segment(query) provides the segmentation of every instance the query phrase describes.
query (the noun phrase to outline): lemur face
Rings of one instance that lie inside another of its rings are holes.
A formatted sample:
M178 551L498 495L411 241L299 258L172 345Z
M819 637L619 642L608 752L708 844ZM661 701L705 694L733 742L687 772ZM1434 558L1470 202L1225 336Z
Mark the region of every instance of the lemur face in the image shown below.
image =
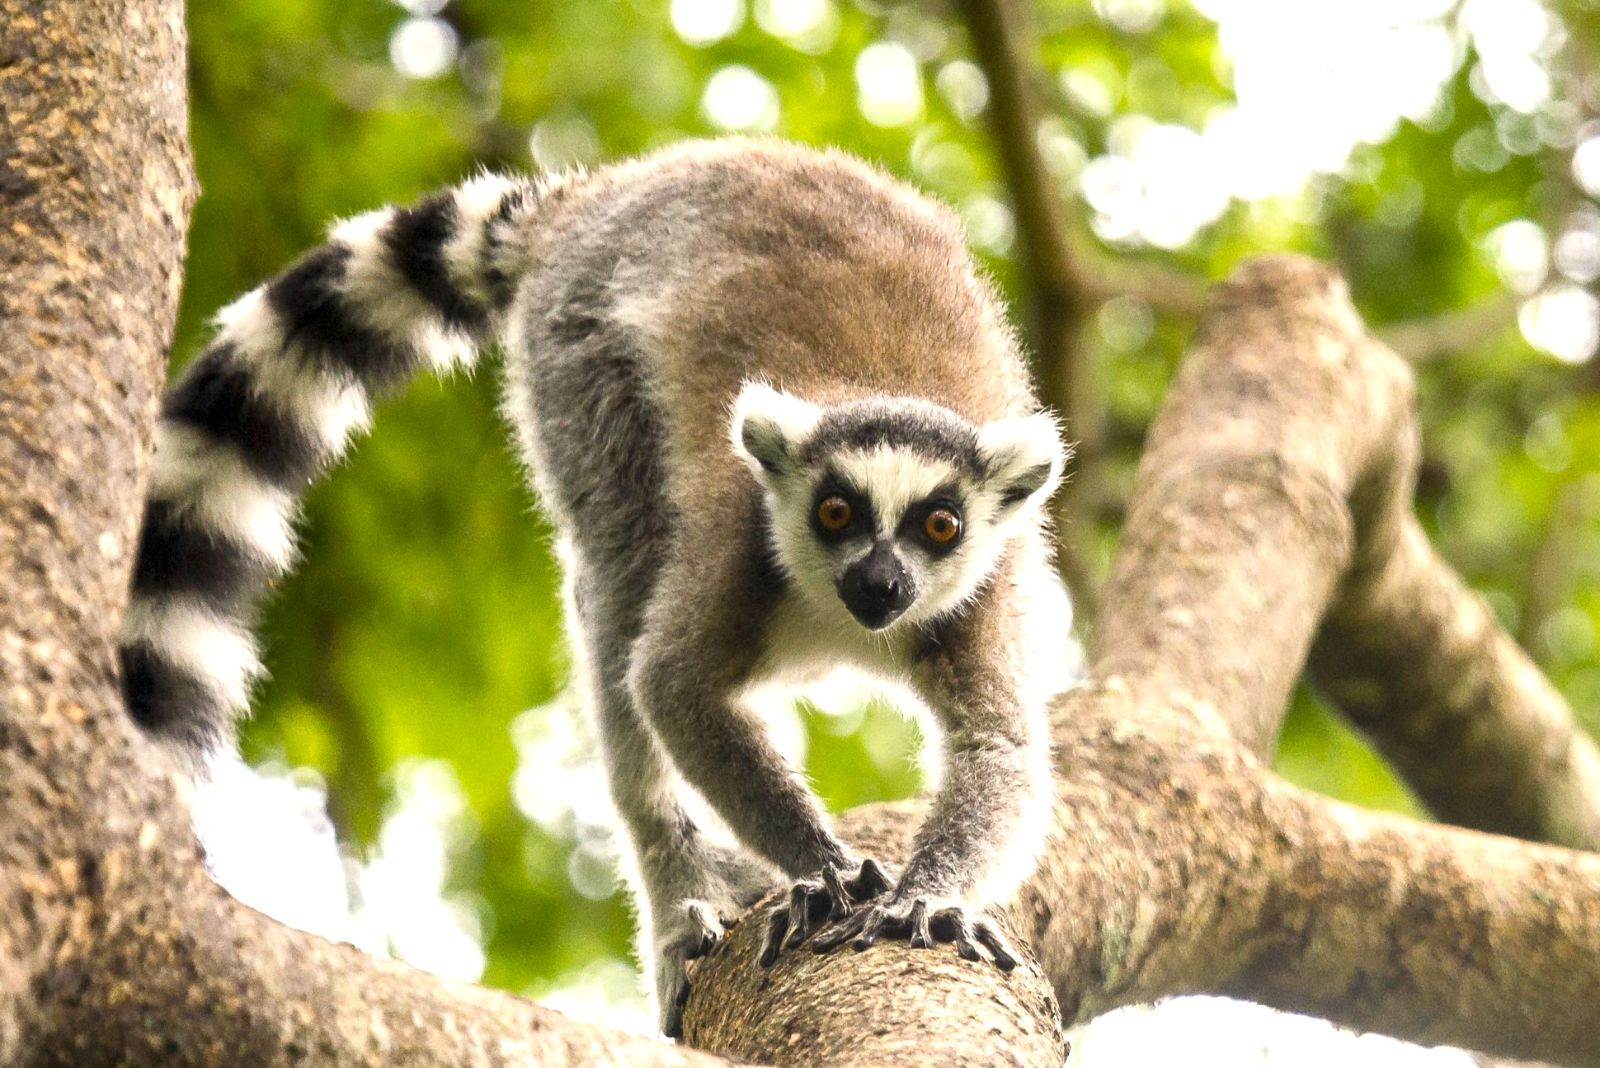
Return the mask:
M1018 523L1031 516L1058 483L1065 456L1053 418L1040 414L975 426L946 408L916 398L880 397L823 408L759 383L748 383L734 405L732 444L764 487L776 557L798 591L827 617L836 613L871 631L928 622L950 612L974 594L993 570Z

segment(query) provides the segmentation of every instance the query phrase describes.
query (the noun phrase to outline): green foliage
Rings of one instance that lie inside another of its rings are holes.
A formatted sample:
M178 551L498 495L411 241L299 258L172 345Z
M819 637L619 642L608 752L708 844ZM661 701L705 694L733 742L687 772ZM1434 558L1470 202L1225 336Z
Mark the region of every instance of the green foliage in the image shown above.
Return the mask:
M845 147L906 176L963 211L987 266L1007 292L1016 292L999 166L971 102L964 33L954 17L928 4L824 0L825 23L788 40L769 29L785 4L763 0L726 35L697 47L675 33L664 0L505 4L457 0L438 14L460 45L460 59L434 78L404 77L390 59L390 40L410 15L387 0L240 0L192 7L192 129L203 194L197 208L176 350L180 361L199 348L206 316L317 241L329 218L416 196L478 168L594 162L717 131L702 104L712 77L737 64L761 76L777 98L775 134ZM468 831L448 878L483 925L489 983L540 990L590 960L627 955L632 923L621 897L586 898L570 878L578 832L531 821L515 804L513 722L525 709L550 707L568 679L548 529L538 516L498 422L494 373L420 387L384 407L377 432L308 501L304 562L273 599L264 628L270 674L245 737L246 754L320 769L342 832L357 853L374 845L403 760L435 757L453 767L468 809ZM1555 609L1530 632L1534 650L1583 709L1600 706L1600 536L1588 490L1600 481L1600 404L1586 382L1507 332L1426 369L1420 383L1429 457L1419 507L1442 548L1515 628L1530 597L1530 563L1560 525L1576 528ZM1315 178L1303 194L1233 204L1180 248L1165 253L1109 247L1113 254L1162 259L1211 278L1262 249L1303 249L1338 261L1363 311L1379 324L1481 301L1499 286L1484 241L1506 221L1547 217L1552 152L1499 148L1508 110L1475 91L1469 60L1452 79L1434 113L1356 151L1341 176ZM1200 130L1232 97L1230 64L1211 21L1177 4L1137 31L1095 14L1117 6L1055 0L1039 5L1053 155L1066 196L1086 162L1117 148L1130 114ZM1181 352L1189 325L1121 300L1100 311L1091 334L1102 369L1111 437L1104 481L1114 499L1127 491L1141 438ZM832 807L913 793L910 730L877 705L854 718L804 713L811 775ZM1279 767L1292 778L1359 803L1403 809L1415 806L1355 737L1303 696L1287 728ZM887 40L905 43L920 69L921 115L898 125L874 125L859 109L856 66L865 46ZM1109 523L1099 539L1103 559L1115 536Z

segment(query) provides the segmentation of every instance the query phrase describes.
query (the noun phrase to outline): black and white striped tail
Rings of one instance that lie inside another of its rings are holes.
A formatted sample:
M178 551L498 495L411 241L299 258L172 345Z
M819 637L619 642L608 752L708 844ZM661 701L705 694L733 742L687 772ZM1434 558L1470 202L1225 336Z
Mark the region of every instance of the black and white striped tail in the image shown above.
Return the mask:
M261 673L252 628L255 602L269 581L287 570L294 556L299 497L316 475L342 456L351 434L368 426L371 400L425 369L444 371L471 364L480 345L493 337L523 267L529 219L553 183L482 176L405 209L385 208L335 226L328 243L219 313L217 337L174 383L165 397L120 653L127 708L141 725L198 756L231 738L233 722L247 711L252 681Z

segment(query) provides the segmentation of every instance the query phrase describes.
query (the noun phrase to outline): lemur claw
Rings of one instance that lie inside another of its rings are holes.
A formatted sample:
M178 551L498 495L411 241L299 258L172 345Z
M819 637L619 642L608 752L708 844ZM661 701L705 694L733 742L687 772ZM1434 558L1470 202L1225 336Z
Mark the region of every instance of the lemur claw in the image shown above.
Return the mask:
M834 864L825 865L817 877L799 880L792 886L786 903L774 907L768 914L768 927L759 962L764 967L771 966L783 950L797 948L821 921L845 919L856 914L857 906L880 895L892 885L881 866L869 858L861 862L852 875Z
M687 975L687 962L707 956L723 939L736 918L723 916L708 902L690 899L680 903L677 923L656 945L656 986L660 1009L662 1031L668 1038L681 1038L682 1012L690 991Z
M685 960L698 959L707 955L720 941L732 923L718 918L710 907L703 902L691 901L686 904L686 909L696 930L680 942Z
M1003 972L1009 972L1017 966L1018 954L992 917L965 904L923 897L897 899L857 912L838 925L818 935L811 943L814 953L828 953L848 942L855 951L865 950L883 938L907 938L913 948L927 948L942 942L953 942L959 955L968 960L981 962L986 957Z
M685 973L682 961L670 962L665 958L657 958L656 970L670 974L657 976L658 995L661 1000L661 1033L670 1038L683 1038L683 1008L690 997L690 981Z

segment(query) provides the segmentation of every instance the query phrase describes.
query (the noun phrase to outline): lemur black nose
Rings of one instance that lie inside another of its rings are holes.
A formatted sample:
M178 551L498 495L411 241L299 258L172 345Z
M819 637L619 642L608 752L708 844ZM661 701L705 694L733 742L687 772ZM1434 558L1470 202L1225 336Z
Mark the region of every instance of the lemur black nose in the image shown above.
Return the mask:
M839 584L839 593L846 606L862 625L873 630L882 629L903 613L912 601L909 578L904 566L888 541L879 541L867 555L847 569Z
M898 576L891 574L882 575L867 574L862 577L862 592L866 597L887 601L894 597L899 591L900 583Z

